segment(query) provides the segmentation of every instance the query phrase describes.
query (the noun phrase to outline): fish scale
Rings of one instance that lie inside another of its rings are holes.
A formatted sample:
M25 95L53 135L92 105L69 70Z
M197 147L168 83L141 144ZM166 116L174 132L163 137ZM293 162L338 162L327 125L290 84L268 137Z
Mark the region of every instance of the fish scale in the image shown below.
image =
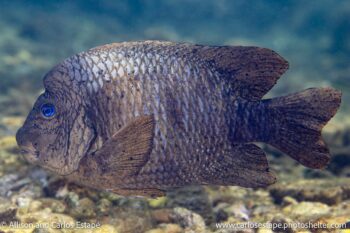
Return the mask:
M198 152L206 150L205 143L201 141L202 145L196 146L201 139L199 134L207 134L215 131L205 131L206 127L198 127L204 123L200 116L201 109L198 109L196 101L192 98L191 93L192 82L198 82L203 85L203 76L208 74L201 75L198 68L192 68L188 61L179 61L173 56L149 52L142 56L141 53L135 53L138 57L133 57L133 54L125 51L122 47L110 50L84 53L79 55L82 60L89 60L90 55L93 61L92 66L86 67L92 71L94 79L89 82L94 88L94 93L91 92L97 99L100 94L96 87L101 88L105 85L109 85L103 78L97 75L98 70L102 70L109 79L117 80L117 92L125 91L128 97L121 100L122 104L121 106L123 114L122 119L114 114L113 114L120 123L114 125L125 125L127 121L134 117L140 113L145 113L143 106L147 106L147 103L151 103L149 111L154 114L157 123L155 127L155 147L152 152L150 160L143 170L151 173L157 171L158 164L167 162L166 158L177 155L183 155L184 160L190 158L192 154L198 154ZM176 101L178 105L183 106L182 110L184 131L180 132L174 132L173 126L169 125L167 121L167 117L169 109L163 105L167 94L164 90L164 86L168 85L172 86L180 78L182 83L180 91L183 95L178 96ZM128 80L133 78L138 77L140 84L136 81L137 85L146 86L145 95L142 93L137 93L133 85L127 86ZM156 57L163 60L167 66L163 66L161 72L156 74L157 70L146 68L152 66L157 62ZM112 73L106 64L107 61L114 65L113 69L118 70L118 76L112 76ZM131 65L138 65L139 75L131 74ZM191 148L190 151L180 151L173 146L181 144L181 148ZM117 128L111 128L108 135L111 135L119 129ZM168 137L174 138L174 142L171 144L166 143ZM107 93L112 99L118 96L113 93ZM217 137L220 135L212 135L207 138ZM179 139L178 134L182 135L183 139ZM208 78L219 79L216 77L205 77ZM201 103L208 102L203 99ZM103 86L99 83L103 80ZM191 121L191 119L197 119L197 121ZM180 66L181 62L185 66ZM105 125L105 121L100 123ZM226 128L223 124L221 128ZM221 135L226 133L219 132ZM150 169L146 169L149 165ZM208 121L213 120L208 118ZM173 53L177 51L170 51ZM147 100L143 102L140 100Z

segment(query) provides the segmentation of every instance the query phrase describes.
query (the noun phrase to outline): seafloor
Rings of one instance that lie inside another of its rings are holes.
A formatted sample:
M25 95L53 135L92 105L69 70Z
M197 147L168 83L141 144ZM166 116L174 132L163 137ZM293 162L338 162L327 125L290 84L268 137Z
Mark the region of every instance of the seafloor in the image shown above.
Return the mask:
M95 232L146 232L150 233L207 232L227 233L232 232L350 232L339 227L350 227L350 204L350 121L348 104L350 99L350 5L349 1L287 1L235 1L197 1L173 0L161 2L153 0L147 1L20 1L0 1L0 192L0 233ZM307 169L272 148L265 146L270 164L279 179L276 184L264 189L248 189L236 187L189 187L169 192L167 197L156 199L128 198L77 186L28 163L20 156L14 137L16 131L23 122L41 88L41 78L53 65L69 55L97 45L111 42L144 39L158 39L213 44L254 45L272 48L285 57L290 63L290 69L268 96L275 96L315 86L332 86L343 91L343 102L338 115L325 128L324 135L333 156L330 165L322 171ZM236 230L224 223L249 223L270 223L275 227ZM306 229L298 228L302 222L310 226ZM331 229L331 224L336 224L337 229Z

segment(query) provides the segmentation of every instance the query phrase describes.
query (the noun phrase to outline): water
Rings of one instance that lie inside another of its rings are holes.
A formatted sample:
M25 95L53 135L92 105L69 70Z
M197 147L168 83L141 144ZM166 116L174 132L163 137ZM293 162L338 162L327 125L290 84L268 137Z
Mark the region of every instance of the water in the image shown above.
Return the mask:
M350 212L347 189L350 184L346 177L350 175L350 123L348 103L350 99L350 2L325 0L313 1L278 1L180 0L158 1L154 0L114 1L110 0L92 1L22 1L0 1L0 195L0 221L10 222L17 219L25 223L32 214L35 222L49 222L47 216L64 218L66 222L98 222L103 225L93 230L109 232L115 229L121 232L143 232L154 228L153 232L180 232L186 230L220 232L215 223L219 222L242 223L248 221L264 223L269 222L346 222ZM256 190L237 188L210 187L203 190L196 188L178 191L161 200L131 199L97 192L72 185L65 186L64 181L26 163L19 154L14 139L14 134L31 108L36 97L42 90L42 77L51 67L72 54L103 44L114 42L148 39L166 40L216 45L253 45L273 49L289 61L290 69L267 96L275 96L301 90L308 87L331 86L343 91L342 105L337 115L324 130L324 135L334 156L327 169L320 171L306 169L273 149L268 147L270 164L279 178L278 184L270 188ZM195 224L188 223L189 214L178 206L184 207L197 214ZM31 232L32 228L28 227L15 232ZM9 232L10 227L0 225L2 231ZM158 218L168 215L167 221ZM74 231L66 227L67 232Z

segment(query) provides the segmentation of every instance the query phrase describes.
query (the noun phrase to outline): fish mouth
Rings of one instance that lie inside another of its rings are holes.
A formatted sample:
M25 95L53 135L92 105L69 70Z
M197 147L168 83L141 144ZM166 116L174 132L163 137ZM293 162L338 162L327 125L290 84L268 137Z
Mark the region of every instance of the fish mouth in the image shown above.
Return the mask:
M38 153L34 148L30 147L22 147L24 146L20 147L20 152L21 154L25 154L38 155Z
M27 161L31 163L36 163L38 160L39 156L39 152L31 145L29 146L20 146L20 154L22 154Z
M21 147L20 150L20 152L29 163L40 166L43 168L62 176L67 176L75 172L75 170L67 172L65 166L63 167L56 167L51 165L40 163L39 158L39 152L35 150L31 147Z
M67 176L75 172L77 170L72 170L67 167L67 165L65 165L61 167L56 167L50 164L44 163L41 162L39 158L40 153L30 144L28 145L23 145L19 146L21 156L22 154L24 158L24 159L31 164L40 166L43 168L62 176Z

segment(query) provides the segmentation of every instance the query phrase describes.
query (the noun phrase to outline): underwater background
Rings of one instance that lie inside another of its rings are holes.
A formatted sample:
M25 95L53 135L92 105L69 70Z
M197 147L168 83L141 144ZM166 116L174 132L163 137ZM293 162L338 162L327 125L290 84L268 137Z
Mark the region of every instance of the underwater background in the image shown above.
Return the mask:
M0 233L21 232L45 233L50 232L144 232L152 233L175 232L257 232L261 233L280 232L350 232L339 227L350 221L350 30L350 0L320 0L316 1L288 0L283 1L263 0L250 1L242 0L169 0L165 1L147 0L114 1L110 0L55 1L51 0L0 0ZM113 42L143 40L151 39L218 45L252 45L273 49L289 61L290 67L267 97L283 95L311 87L331 86L343 92L342 105L335 118L326 126L323 133L333 156L330 165L324 170L312 170L304 167L272 148L262 145L268 153L269 162L278 179L276 184L264 189L248 189L237 187L187 187L169 192L167 197L155 199L128 198L108 193L99 192L72 184L24 161L16 145L14 135L23 122L36 98L42 90L42 77L57 63L69 56L96 46ZM238 230L226 223L249 223L265 223L267 227L248 227ZM310 223L308 228L299 227L294 223ZM331 229L331 224L338 224L336 229ZM285 230L280 226L289 226ZM50 223L67 223L62 225Z

